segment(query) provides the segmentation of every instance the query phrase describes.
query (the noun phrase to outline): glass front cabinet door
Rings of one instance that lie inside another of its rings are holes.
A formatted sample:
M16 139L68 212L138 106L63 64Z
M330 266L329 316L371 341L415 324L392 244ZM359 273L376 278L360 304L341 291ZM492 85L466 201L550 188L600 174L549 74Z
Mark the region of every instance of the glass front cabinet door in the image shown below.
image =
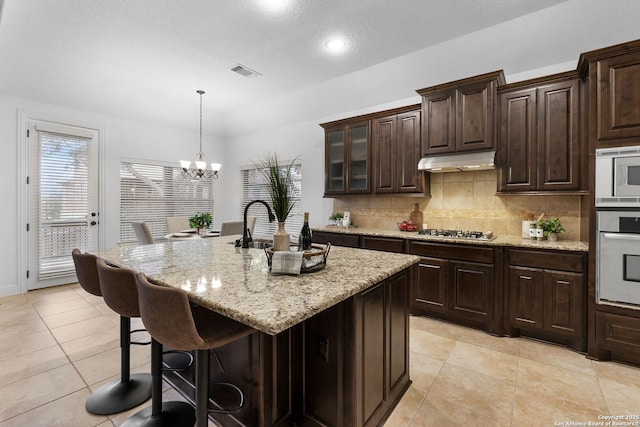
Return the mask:
M369 122L365 121L358 123L348 124L325 129L325 195L368 193L371 191L370 178L371 152Z

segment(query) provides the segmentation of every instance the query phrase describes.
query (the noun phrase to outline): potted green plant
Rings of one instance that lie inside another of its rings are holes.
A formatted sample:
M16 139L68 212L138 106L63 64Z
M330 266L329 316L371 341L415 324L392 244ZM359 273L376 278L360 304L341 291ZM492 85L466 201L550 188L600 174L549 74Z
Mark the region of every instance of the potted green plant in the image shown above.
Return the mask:
M296 203L294 199L296 191L292 174L295 162L297 158L286 164L281 164L276 153L271 152L264 155L260 164L256 165L263 175L267 192L270 198L272 208L278 222L278 230L274 235L273 250L278 251L286 251L290 250L289 234L285 230L284 226L286 220Z
M544 234L548 239L550 241L557 241L557 234L564 232L565 230L558 218L551 218L547 220L542 220L538 221L538 226L543 229Z
M198 234L201 234L201 230L209 227L212 222L212 217L210 213L198 213L192 217L189 218L189 224L191 228L197 229Z
M339 212L335 212L331 214L329 218L330 224L340 225L344 216L343 213Z

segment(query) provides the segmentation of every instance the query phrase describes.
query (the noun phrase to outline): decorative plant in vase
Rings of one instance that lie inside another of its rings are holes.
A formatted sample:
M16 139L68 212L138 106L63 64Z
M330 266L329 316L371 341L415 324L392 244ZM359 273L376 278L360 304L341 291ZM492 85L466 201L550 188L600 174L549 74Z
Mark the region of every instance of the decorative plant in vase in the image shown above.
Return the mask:
M286 251L290 250L290 244L289 235L284 228L285 222L296 203L294 199L296 192L294 181L292 174L295 162L297 158L286 164L281 164L276 153L267 153L262 159L261 163L256 165L262 173L265 181L265 186L270 198L272 208L278 222L278 230L274 235L273 249L276 251Z
M557 234L561 233L565 231L559 219L557 218L550 218L552 219L538 221L538 226L543 229L544 234L548 239L550 241L557 241Z
M197 229L198 234L201 234L201 230L209 227L212 222L212 217L210 213L198 213L189 219L189 224L191 228Z

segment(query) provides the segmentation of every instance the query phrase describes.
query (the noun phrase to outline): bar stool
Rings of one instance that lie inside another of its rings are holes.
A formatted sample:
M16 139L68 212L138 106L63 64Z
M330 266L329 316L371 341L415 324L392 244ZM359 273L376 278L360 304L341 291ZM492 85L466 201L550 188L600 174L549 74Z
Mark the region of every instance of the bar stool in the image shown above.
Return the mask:
M230 387L239 394L239 405L232 409L209 409L209 351L230 343L253 333L254 329L207 309L197 306L191 307L186 293L180 289L161 286L151 284L143 274L136 274L140 307L143 323L153 338L163 344L179 350L196 351L196 377L195 381L196 427L206 427L208 423L208 412L229 413L238 412L243 407L244 395L237 386L224 382L217 382L212 384Z
M121 357L121 374L120 379L113 380L103 385L90 395L85 404L87 412L99 415L110 415L130 409L148 400L151 395L151 375L146 373L130 375L130 318L121 317L120 337ZM78 280L82 288L91 294L98 296L102 296L98 271L96 263L97 257L91 254L83 253L75 248L72 253Z
M151 391L152 405L138 412L124 422L121 426L186 427L193 427L195 420L195 415L193 407L189 403L176 401L168 402L162 402L162 379L163 345L152 339L151 360L151 370L152 384ZM123 316L129 317L140 317L140 309L138 303L138 293L135 274L131 269L111 267L102 259L97 259L97 268L104 297L110 307Z

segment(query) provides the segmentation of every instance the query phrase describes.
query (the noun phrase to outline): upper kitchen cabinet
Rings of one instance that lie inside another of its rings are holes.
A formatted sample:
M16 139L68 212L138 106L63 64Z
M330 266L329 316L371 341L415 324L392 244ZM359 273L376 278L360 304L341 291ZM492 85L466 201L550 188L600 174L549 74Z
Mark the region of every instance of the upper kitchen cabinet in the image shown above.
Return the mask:
M420 140L421 118L420 105L414 105L406 108L390 111L386 116L372 119L372 137L374 172L374 193L423 193L425 184L425 174L419 171L417 167L420 157Z
M640 40L625 43L584 53L580 57L578 69L588 79L589 103L588 107L590 134L591 138L595 138L596 148L638 144L640 140Z
M366 194L371 192L370 170L371 166L371 152L369 119L353 122L334 122L322 125L325 129L325 195L354 194Z
M424 194L427 181L426 175L417 169L420 158L420 140L421 118L420 104L416 104L321 124L325 131L325 196L351 195L376 193L389 194Z
M585 171L587 150L582 147L582 140L580 106L581 98L580 94L581 86L578 73L574 71L503 86L498 90L500 125L498 149L499 156L498 175L498 193L541 193L553 191L579 192L586 189Z
M497 123L495 111L495 107L497 96L497 87L505 83L504 74L501 70L457 81L417 90L422 97L422 110L423 114L421 156L455 153L453 152L477 151L493 149Z

